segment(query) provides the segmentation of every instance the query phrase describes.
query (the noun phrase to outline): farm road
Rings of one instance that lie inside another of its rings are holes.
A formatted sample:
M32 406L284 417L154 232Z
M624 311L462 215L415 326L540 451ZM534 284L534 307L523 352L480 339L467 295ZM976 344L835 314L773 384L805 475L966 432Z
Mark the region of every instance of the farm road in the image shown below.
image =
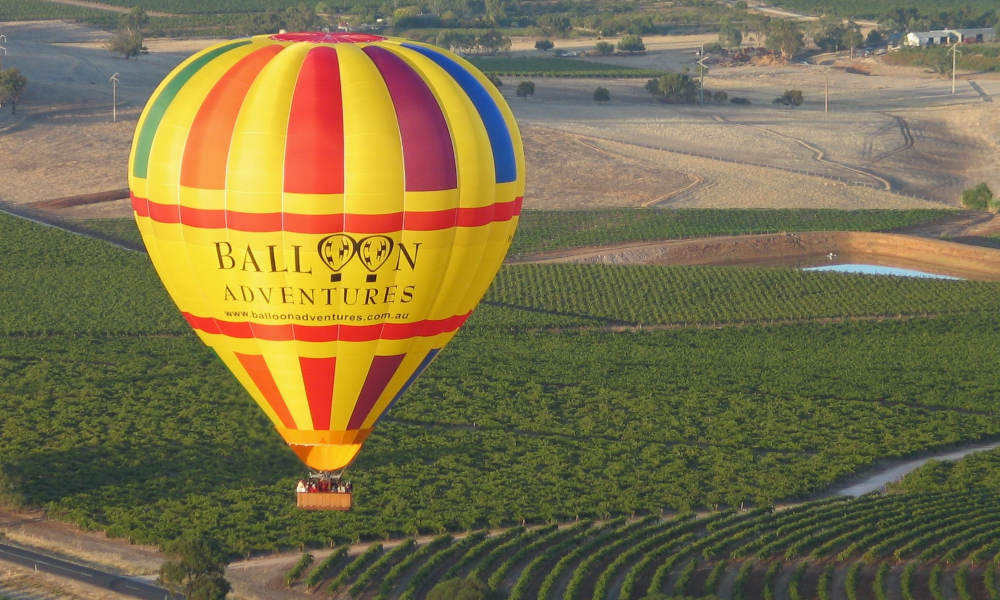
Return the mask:
M122 595L149 600L159 600L175 598L181 600L179 596L173 596L165 589L141 580L99 570L41 553L10 545L0 544L0 560L14 563L41 571L77 580L98 587L110 590Z

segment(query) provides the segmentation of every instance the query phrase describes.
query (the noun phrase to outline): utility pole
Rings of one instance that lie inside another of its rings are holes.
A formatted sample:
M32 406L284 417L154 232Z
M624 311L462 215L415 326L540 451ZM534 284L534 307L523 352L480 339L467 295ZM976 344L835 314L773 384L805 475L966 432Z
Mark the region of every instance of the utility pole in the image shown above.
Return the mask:
M119 81L119 73L115 72L108 80L112 83L113 93L113 122L116 122L116 111L117 101L116 94L117 88Z
M953 96L956 92L956 69L957 55L959 52L957 48L959 43L960 42L956 39L955 43L951 46L950 51L952 54L952 86L951 93Z
M706 67L703 61L707 58L703 55L697 62L700 68L700 103L703 107L704 103L704 79L705 71Z
M829 70L824 67L825 84L824 105L824 112L827 113L829 112Z

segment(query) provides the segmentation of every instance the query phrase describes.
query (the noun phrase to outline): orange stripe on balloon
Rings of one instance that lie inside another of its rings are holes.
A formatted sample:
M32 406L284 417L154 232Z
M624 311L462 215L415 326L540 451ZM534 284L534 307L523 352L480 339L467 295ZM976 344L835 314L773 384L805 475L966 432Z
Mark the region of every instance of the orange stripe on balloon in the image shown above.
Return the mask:
M457 171L453 144L448 126L438 101L422 78L400 58L390 51L380 46L371 45L362 48L379 70L385 82L393 103L399 127L403 152L405 185L406 191L433 191L454 189L457 185Z
M274 325L243 321L237 322L198 316L184 311L183 316L192 328L207 334L213 334L242 339L257 339L269 341L284 341L329 342L335 341L356 342L367 342L379 340L403 340L418 336L427 337L455 331L465 322L471 312L437 320L431 319L407 323L388 323L368 325L328 325L324 326L291 324L283 325Z
M266 400L271 408L277 415L284 426L290 429L296 429L295 423L268 368L263 356L234 353Z
M336 49L322 45L309 51L301 67L295 86L288 122L285 156L284 191L291 193L318 194L342 194L344 190L344 132L340 72Z
M225 188L229 143L244 98L255 78L271 58L282 50L282 46L277 44L259 49L240 60L219 79L201 105L190 130L183 156L180 181L183 186L220 190Z
M300 357L299 359L313 426L317 430L326 430L330 428L336 359L336 357L318 358Z
M226 229L248 232L265 232L284 231L292 233L327 234L346 232L362 234L381 234L399 231L432 231L451 228L455 226L472 227L507 221L520 214L523 198L519 197L509 202L500 202L482 207L460 208L435 211L406 211L379 215L348 213L317 215L290 213L252 213L235 211L203 209L154 202L132 194L132 205L137 215L163 223L182 223L193 227L209 229Z
M364 383L356 401L347 429L359 429L383 392L405 356L405 354L387 356L374 356Z

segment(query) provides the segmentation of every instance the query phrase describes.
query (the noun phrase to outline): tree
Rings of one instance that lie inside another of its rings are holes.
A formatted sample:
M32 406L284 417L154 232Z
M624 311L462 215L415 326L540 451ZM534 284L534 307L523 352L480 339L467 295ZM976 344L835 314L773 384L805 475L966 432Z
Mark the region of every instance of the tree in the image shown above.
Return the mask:
M853 61L854 55L854 50L862 44L864 40L856 25L852 27L849 26L842 36L841 43L850 50L850 56Z
M723 104L727 102L728 98L728 93L722 90L718 90L712 94L712 98L716 104Z
M210 541L202 539L181 538L169 545L166 549L170 559L161 566L159 582L175 593L182 593L189 600L223 600L232 587L224 577L226 558L218 545Z
M145 49L143 45L144 38L141 32L123 28L116 31L111 38L105 44L108 50L114 53L122 54L126 60L130 58L139 56Z
M997 205L991 190L984 181L972 188L966 189L962 195L962 204L967 208L974 210L984 210L991 209L996 210Z
M485 16L485 20L493 26L497 26L507 19L505 0L484 0Z
M600 102L606 102L610 100L610 94L609 90L603 87L599 87L594 90L593 96L593 100Z
M772 50L779 51L786 59L791 57L803 47L803 35L796 24L790 21L774 20L770 23L765 43L765 47Z
M119 20L119 26L113 37L104 44L109 51L123 55L126 60L130 58L139 56L144 50L142 29L148 25L149 17L142 7L133 7L129 12L121 16Z
M813 23L809 30L814 43L823 50L828 52L839 50L842 44L842 39L845 32L845 29L840 18L829 16L824 16Z
M533 96L535 90L535 86L533 82L529 81L523 81L518 84L516 91L516 95L525 99L526 100L528 96Z
M437 35L435 39L436 45L454 51L466 51L474 47L476 43L476 38L474 34L447 30L442 30Z
M741 45L743 36L740 29L728 22L725 22L721 27L719 33L719 42L723 47L730 48L737 48Z
M142 7L133 7L129 12L121 16L119 23L119 28L135 32L139 32L149 24L149 16Z
M551 50L554 46L554 43L548 39L536 40L534 47L538 50L545 51Z
M284 11L282 27L289 31L318 31L329 24L323 17L319 16L314 9L303 4L292 7L289 7Z
M675 103L694 103L697 97L697 86L694 80L686 73L669 72L657 78L648 80L645 88L653 95L660 97L662 102Z
M867 46L876 47L882 45L885 41L881 33L878 29L873 29L869 31L866 37L865 42Z
M27 84L27 78L16 68L9 68L4 70L0 70L0 109L8 103L11 104L12 114L16 114L16 104L21 92Z
M455 578L442 581L434 586L428 593L426 597L427 600L493 600L502 596L495 591L490 589L487 584L474 577L466 579Z
M496 54L501 51L509 50L512 40L495 29L491 29L477 37L476 41L477 45L481 47L485 53L491 55Z
M600 41L595 45L595 49L600 56L605 56L611 55L614 51L614 47L611 43L604 41Z
M781 104L794 107L799 106L803 103L803 96L801 90L791 89L793 90L786 90L783 95L774 99L773 103L777 104Z
M538 18L537 24L546 35L553 36L564 36L571 28L571 23L568 17L554 14L545 14Z
M622 37L617 44L618 50L631 53L640 52L645 50L645 46L640 36L635 34L629 34Z

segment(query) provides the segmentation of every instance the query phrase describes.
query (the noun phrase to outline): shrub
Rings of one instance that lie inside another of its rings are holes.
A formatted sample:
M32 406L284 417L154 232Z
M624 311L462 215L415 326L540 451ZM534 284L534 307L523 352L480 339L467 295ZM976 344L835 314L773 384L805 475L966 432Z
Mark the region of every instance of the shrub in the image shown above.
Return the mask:
M535 89L534 83L530 81L523 81L518 84L516 91L516 95L525 99L529 96L533 96Z
M649 79L645 87L651 94L661 97L662 102L679 103L692 103L696 101L697 95L697 87L693 79L686 73L671 72L654 79Z
M743 105L747 105L752 104L750 100L744 97L733 97L728 100L732 104Z
M984 181L972 188L966 189L962 195L962 204L967 208L974 210L986 210L990 209L997 210L997 202L988 186Z
M604 41L599 41L595 47L596 52L600 55L604 56L611 55L614 51L614 45L608 42Z
M543 39L535 42L534 48L538 50L545 51L551 50L554 46L554 43L548 39Z
M645 50L644 44L640 36L635 34L630 34L625 36L617 43L617 49L623 52L635 53L636 52L641 52Z
M773 100L773 104L780 104L793 107L802 105L803 97L801 90L792 90L786 90L783 95L778 97Z
M593 100L600 102L606 102L610 100L610 93L608 89L603 87L599 87L594 90L593 96Z

